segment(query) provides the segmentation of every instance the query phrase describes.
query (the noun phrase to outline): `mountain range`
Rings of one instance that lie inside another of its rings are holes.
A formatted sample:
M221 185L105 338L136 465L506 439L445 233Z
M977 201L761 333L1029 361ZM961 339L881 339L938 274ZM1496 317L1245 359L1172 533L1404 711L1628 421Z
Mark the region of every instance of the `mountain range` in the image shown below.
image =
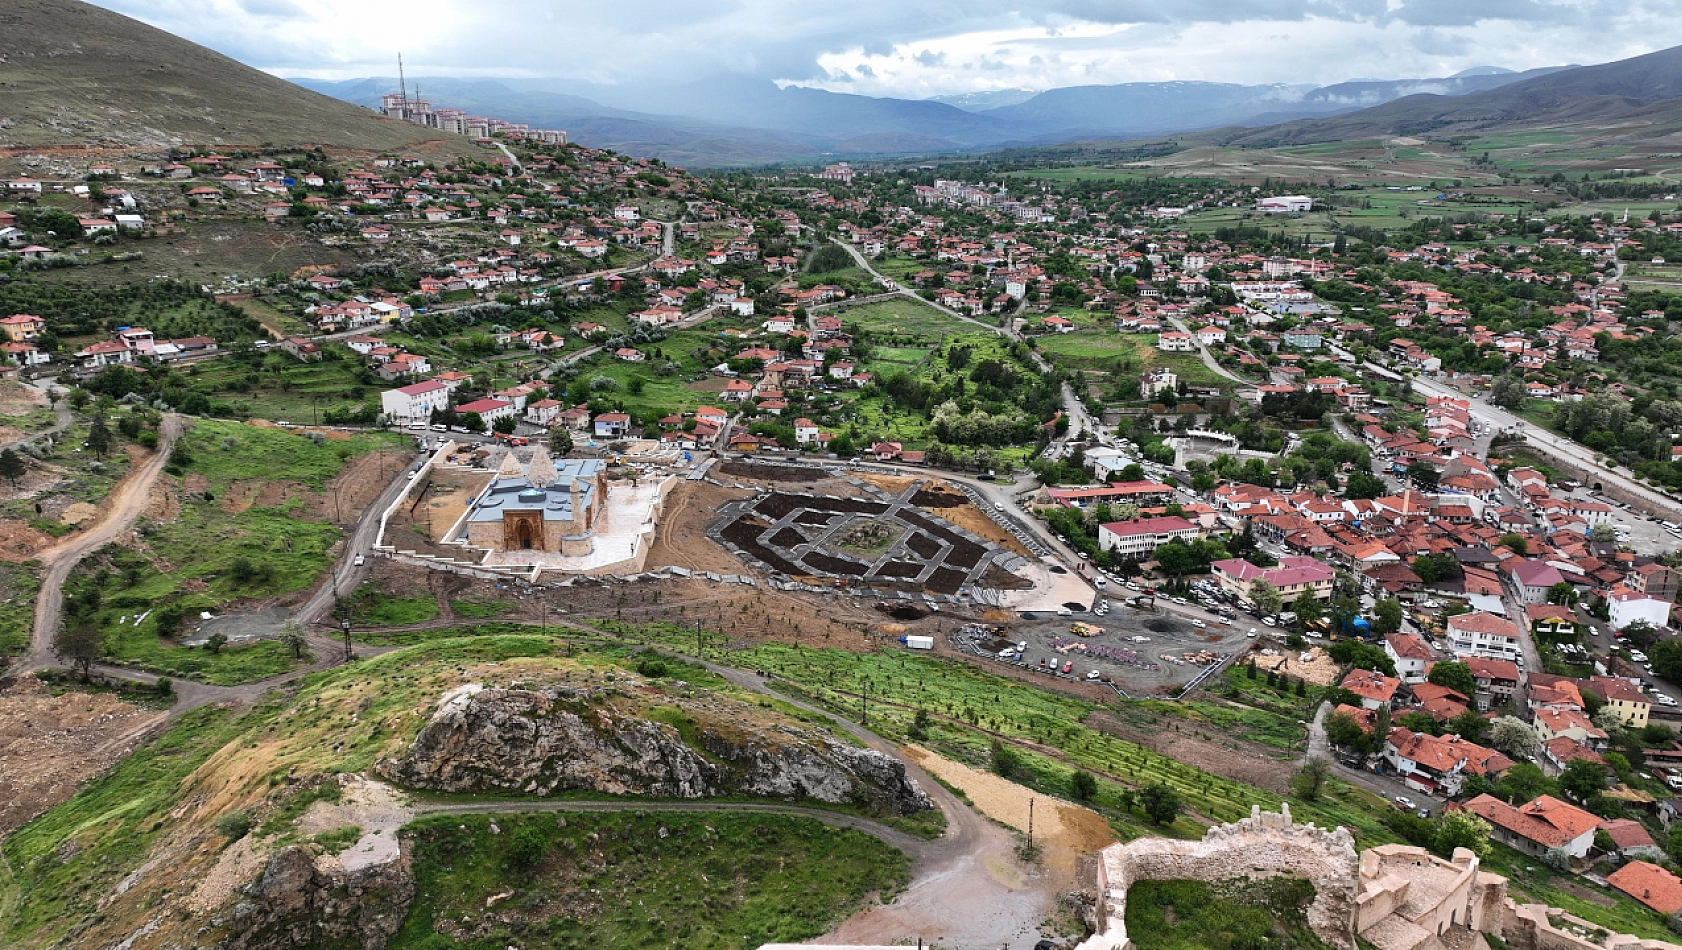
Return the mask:
M1520 73L1488 66L1441 78L1390 80L1361 79L1325 86L1166 82L1005 91L919 100L867 97L725 75L700 82L634 86L564 85L554 80L419 79L419 93L435 103L544 128L564 128L574 141L705 167L856 157L916 156L1168 137L1176 143L1268 147L1403 136L1439 139L1498 131L1562 130L1586 143L1616 146L1622 152L1675 152L1682 133L1682 46L1606 64L1541 69ZM113 12L76 0L6 0L0 34L0 150L53 146L142 149L319 145L373 150L465 148L461 138L380 117L368 109L398 84L389 78L288 82Z
M511 82L422 78L413 83L429 101L544 128L565 128L574 141L701 166L822 156L858 157L979 150L1103 138L1137 138L1234 125L1253 126L1347 113L1420 93L1454 98L1556 72L1555 68L1519 73L1492 67L1441 78L1410 80L1363 80L1330 85L1247 85L1190 81L1066 87L1038 92L1016 90L919 100L866 97L734 76L716 76L701 82L648 86L567 86L557 81L530 80ZM395 78L371 78L336 82L298 79L299 85L371 108L398 85Z

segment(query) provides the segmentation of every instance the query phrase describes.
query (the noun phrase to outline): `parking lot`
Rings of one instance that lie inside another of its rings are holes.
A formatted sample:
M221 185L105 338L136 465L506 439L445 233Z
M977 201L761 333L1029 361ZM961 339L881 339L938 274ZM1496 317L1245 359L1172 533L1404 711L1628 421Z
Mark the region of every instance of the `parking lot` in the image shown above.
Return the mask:
M1002 634L972 636L974 651L992 660L1075 680L1089 680L1093 671L1131 697L1166 695L1189 682L1214 662L1247 649L1256 642L1244 636L1255 622L1241 615L1228 626L1213 615L1163 602L1154 610L1139 610L1114 603L1107 615L1083 613L1066 616L1036 613L1004 627ZM1025 644L1025 649L1009 660L999 659L999 652Z

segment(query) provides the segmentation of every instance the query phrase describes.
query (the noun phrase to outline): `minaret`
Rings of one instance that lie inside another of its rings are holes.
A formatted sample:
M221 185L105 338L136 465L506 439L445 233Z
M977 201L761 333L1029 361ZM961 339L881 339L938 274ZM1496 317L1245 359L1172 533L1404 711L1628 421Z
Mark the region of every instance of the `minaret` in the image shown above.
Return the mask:
M400 108L401 112L400 118L406 121L409 119L409 112L406 81L401 53L398 54L399 64L400 86L399 95L401 104Z

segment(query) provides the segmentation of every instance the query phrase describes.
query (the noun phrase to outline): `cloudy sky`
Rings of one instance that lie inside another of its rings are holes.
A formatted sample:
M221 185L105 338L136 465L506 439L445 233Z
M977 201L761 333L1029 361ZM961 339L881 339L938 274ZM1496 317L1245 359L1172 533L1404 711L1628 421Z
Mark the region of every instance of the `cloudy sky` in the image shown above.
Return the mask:
M727 73L865 94L918 98L947 93L1164 80L1327 83L1351 79L1441 76L1483 64L1515 68L1610 61L1682 43L1682 23L1673 0L1057 0L1031 4L993 0L632 0L628 4L579 0L92 0L279 75L333 79L392 74L400 50L412 75L549 78L604 84L686 81Z

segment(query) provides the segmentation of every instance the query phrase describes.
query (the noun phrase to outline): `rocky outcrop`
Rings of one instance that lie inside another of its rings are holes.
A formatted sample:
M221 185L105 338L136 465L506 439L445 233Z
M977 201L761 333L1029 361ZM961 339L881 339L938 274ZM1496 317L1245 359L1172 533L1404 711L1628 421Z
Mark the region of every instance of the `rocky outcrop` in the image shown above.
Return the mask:
M849 745L768 711L722 696L660 697L661 705L649 706L638 696L609 687L592 689L563 685L532 688L484 689L469 685L446 694L406 755L379 763L379 772L409 787L457 792L496 791L541 795L570 790L681 799L742 795L863 805L880 811L907 814L931 807L927 798L899 761L881 753Z
M384 947L402 924L415 890L406 853L402 858L349 872L332 859L317 859L301 847L286 847L275 854L256 878L242 888L237 899L208 926L206 936L221 935L213 944L221 950L267 950L271 948L316 946L356 946L374 950Z

